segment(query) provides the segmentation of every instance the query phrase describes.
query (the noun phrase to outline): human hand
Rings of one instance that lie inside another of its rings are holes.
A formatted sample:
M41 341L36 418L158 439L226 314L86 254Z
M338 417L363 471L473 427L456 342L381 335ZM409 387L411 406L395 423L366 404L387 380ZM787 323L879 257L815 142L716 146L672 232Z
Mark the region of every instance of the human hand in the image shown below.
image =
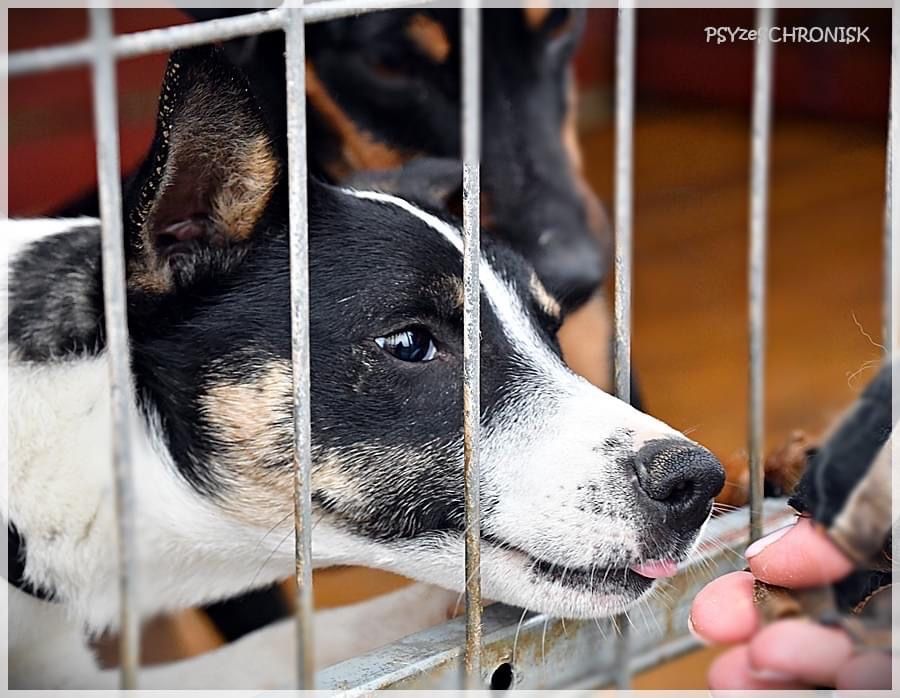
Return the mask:
M881 652L858 652L845 632L807 619L787 619L763 626L753 600L753 579L788 588L815 587L842 579L855 569L853 563L807 519L799 519L795 524L778 530L750 546L745 553L751 572L735 572L717 579L706 586L694 600L690 620L692 632L706 643L735 645L716 659L709 671L708 680L712 689L780 689L833 686L839 689L890 689L892 656Z

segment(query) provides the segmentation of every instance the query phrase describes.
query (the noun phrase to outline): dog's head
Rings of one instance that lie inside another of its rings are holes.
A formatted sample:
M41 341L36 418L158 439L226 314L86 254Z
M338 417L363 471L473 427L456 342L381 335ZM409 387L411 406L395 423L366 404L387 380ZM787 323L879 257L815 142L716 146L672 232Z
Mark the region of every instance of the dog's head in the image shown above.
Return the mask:
M574 9L484 10L482 64L482 210L485 229L514 248L534 266L545 287L567 307L576 307L596 291L606 272L610 238L607 215L583 178L575 125L576 109L572 59L584 22L584 12ZM343 183L362 173L383 172L403 167L414 158L424 157L458 161L461 150L461 42L458 10L430 9L384 11L312 25L308 29L307 91L311 165L336 183ZM277 33L234 42L227 47L232 60L250 73L252 85L263 97L273 124L283 119L283 33ZM459 177L453 175L454 168L434 162L428 194L452 211L459 205ZM392 188L391 176L376 178L378 188ZM206 19L209 11L191 11ZM405 197L410 191L393 189Z
M152 152L127 198L128 276L134 373L141 404L179 473L222 520L249 532L244 541L221 541L237 565L255 566L269 556L289 572L292 546L272 544L290 532L293 488L286 172L243 76L214 49L196 49L173 54L162 93L158 130ZM314 556L321 562L372 565L460 589L463 583L462 330L461 236L452 223L390 195L309 183L310 301L314 531ZM675 563L688 553L724 480L721 467L709 453L668 426L637 411L572 374L561 361L555 334L560 321L560 303L519 255L496 243L483 250L481 299L482 509L484 592L488 597L565 615L601 615L621 608L652 587L653 562Z

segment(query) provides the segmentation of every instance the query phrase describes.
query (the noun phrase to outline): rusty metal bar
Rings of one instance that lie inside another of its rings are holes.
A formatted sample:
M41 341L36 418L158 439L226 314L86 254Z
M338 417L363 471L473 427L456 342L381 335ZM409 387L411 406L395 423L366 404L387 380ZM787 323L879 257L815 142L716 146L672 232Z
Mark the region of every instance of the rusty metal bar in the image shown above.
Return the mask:
M563 621L533 612L524 616L521 609L494 603L484 609L483 668L488 674L506 662L515 664L515 689L520 690L559 689L595 689L613 685L621 671L618 653L612 641L614 631L610 620ZM746 512L737 511L710 520L699 543L697 553L679 566L677 576L661 582L662 590L646 599L643 612L657 620L633 628L628 668L638 672L696 648L699 642L688 633L688 618L692 601L703 585L722 574L741 568L747 563L743 557L748 530ZM407 689L430 690L455 688L464 662L465 620L459 618L319 671L317 683L321 690L347 691L346 696L367 695L378 689ZM788 524L795 516L783 500L767 499L764 508L765 531L770 532Z
M96 131L98 183L101 229L103 292L107 359L109 368L111 417L111 452L113 465L118 563L120 688L133 689L137 687L140 641L139 633L140 623L136 591L137 573L137 556L133 473L132 422L134 411L127 318L127 309L117 109L116 66L112 48L113 36L112 16L110 8L92 8L90 12L90 35L93 48L92 63L92 95Z
M616 49L615 155L615 287L614 314L615 319L614 362L615 390L617 398L630 403L631 399L632 274L633 270L633 154L635 79L636 8L622 4L618 10ZM629 655L629 622L627 616L619 615L614 624L619 630L616 645L618 659L617 686L622 690L630 686Z
M749 355L748 440L750 493L750 540L756 540L762 533L762 504L764 493L764 432L765 424L764 399L766 320L766 293L768 186L773 81L773 46L769 38L775 15L774 9L762 7L757 10L757 26L760 36L755 46L751 138L749 237L748 275L749 289Z
M465 685L469 688L481 688L482 610L480 567L480 289L479 273L480 251L480 180L481 58L480 43L481 39L480 10L477 4L462 8L462 111L463 175L463 278L464 291L463 398L465 529L465 574L466 608Z
M311 447L309 301L308 207L307 186L304 9L301 2L296 4L287 10L285 25L289 204L290 294L293 394L293 430L295 571L297 602L297 686L301 689L314 689L314 657L313 634L314 617L312 579L311 472L312 468Z

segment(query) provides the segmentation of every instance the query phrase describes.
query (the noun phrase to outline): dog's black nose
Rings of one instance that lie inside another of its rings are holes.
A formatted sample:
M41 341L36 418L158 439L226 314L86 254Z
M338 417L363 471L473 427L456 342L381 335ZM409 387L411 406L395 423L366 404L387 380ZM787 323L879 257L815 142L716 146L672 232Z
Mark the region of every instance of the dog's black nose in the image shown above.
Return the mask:
M660 439L647 442L635 455L635 467L639 492L642 496L645 505L669 527L677 532L690 532L700 527L710 512L713 498L721 491L725 481L724 469L712 453L696 444L676 439Z

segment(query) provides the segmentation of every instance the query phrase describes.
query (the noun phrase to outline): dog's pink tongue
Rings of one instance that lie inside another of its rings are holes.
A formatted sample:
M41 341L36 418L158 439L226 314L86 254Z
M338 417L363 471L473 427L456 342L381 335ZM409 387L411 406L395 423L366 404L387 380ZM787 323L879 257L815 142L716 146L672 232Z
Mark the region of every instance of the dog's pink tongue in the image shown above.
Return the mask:
M669 560L659 560L655 561L650 561L630 566L631 570L642 576L652 579L671 577L677 573L677 564Z

